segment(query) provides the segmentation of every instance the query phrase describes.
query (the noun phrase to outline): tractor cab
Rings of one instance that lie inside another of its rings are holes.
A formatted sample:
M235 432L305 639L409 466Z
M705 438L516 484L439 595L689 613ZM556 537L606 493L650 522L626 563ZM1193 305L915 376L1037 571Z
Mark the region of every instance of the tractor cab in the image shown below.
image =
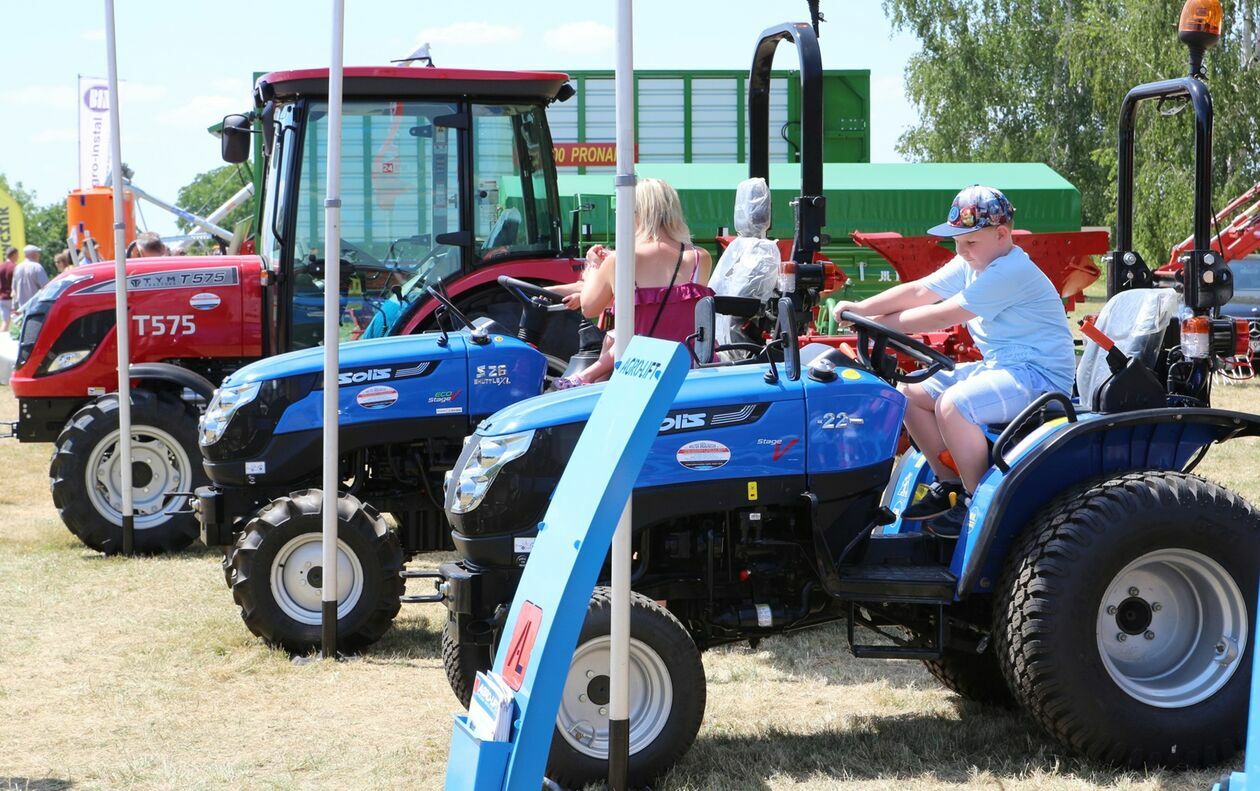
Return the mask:
M572 94L564 75L555 73L470 71L461 69L360 67L345 69L342 174L346 186L341 215L341 280L343 341L400 334L431 326L435 302L425 295L430 285L446 291L469 314L486 315L515 328L515 305L494 283L500 274L557 284L576 278L562 228L546 106ZM327 69L272 72L257 80L255 102L266 162L259 206L257 249L263 269L266 354L312 347L321 343L325 262L323 198L328 134ZM242 162L248 155L249 117L229 115L224 124L224 158ZM558 320L547 340L555 343L554 356L565 357L576 347L576 321Z

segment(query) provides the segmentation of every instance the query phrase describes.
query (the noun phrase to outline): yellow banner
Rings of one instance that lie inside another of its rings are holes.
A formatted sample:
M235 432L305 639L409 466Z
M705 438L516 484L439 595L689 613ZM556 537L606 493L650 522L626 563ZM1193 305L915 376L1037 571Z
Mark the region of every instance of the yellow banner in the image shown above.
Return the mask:
M20 206L14 198L0 189L0 256L3 256L4 250L11 246L21 251L26 244L24 219Z

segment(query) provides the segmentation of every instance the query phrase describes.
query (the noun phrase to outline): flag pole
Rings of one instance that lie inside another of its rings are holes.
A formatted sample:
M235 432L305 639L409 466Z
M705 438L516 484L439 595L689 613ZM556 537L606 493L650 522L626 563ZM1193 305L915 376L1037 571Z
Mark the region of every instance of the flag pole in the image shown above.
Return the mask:
M109 113L111 127L112 189L115 272L115 313L117 348L117 389L119 424L118 444L121 499L122 554L129 556L134 554L134 517L132 479L132 433L129 368L130 358L130 323L127 306L126 256L123 173L120 132L120 100L118 88L118 79L114 0L105 0L107 61L108 65Z
M322 565L321 595L322 609L322 658L333 660L337 655L338 565L339 438L338 434L340 293L340 156L342 136L344 0L333 0L331 61L329 72L327 173L326 179L324 256L325 262L324 293L324 331Z

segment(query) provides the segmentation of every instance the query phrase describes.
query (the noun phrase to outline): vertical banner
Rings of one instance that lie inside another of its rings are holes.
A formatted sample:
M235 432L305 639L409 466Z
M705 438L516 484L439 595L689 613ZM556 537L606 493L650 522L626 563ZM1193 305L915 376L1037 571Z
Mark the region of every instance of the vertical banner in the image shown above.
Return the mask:
M14 198L0 189L0 256L10 245L20 250L26 245L24 222L24 216L20 206Z
M111 143L111 133L109 121L110 99L108 82L104 79L80 76L78 85L79 103L78 115L79 121L79 188L83 190L104 185L109 166Z

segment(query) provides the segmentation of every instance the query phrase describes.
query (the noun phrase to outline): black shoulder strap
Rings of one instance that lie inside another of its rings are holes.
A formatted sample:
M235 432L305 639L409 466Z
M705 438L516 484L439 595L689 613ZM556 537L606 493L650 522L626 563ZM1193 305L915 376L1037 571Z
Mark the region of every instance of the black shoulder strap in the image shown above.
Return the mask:
M647 335L654 338L654 332L660 320L667 302L670 296L678 274L683 257L685 249L684 245L680 243L680 252L673 271L670 282L662 299L656 315Z

